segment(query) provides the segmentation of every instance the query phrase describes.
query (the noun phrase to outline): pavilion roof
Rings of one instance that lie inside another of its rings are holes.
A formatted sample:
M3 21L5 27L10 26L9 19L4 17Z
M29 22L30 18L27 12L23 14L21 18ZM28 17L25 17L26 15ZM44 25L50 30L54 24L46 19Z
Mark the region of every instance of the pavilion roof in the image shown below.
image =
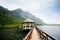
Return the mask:
M30 19L27 19L22 22L34 22L34 21Z

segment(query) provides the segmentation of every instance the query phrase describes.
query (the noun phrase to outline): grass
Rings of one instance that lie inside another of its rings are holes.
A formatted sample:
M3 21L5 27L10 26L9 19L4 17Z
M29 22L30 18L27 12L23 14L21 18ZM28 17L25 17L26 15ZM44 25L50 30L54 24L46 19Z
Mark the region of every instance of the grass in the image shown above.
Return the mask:
M16 23L18 24L13 24L5 25L1 26L0 24L0 27L12 27L19 26L21 28L22 27L22 23Z
M23 40L23 39L26 35L28 32L29 31L23 31L23 29L22 28L14 27L0 27L0 40Z

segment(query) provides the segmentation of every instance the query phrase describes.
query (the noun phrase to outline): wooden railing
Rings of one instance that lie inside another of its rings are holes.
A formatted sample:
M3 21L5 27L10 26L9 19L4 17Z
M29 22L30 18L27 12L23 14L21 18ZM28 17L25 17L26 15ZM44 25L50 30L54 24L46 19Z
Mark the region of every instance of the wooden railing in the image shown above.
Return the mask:
M24 40L29 40L30 39L32 34L33 28L29 31L29 32L25 37L25 38L22 39Z
M36 27L37 30L39 35L41 36L39 37L43 40L57 40L55 38L49 35ZM25 38L22 39L24 40L29 40L31 38L33 29L33 27L25 37Z
M56 40L56 39L44 32L36 27L37 30L39 34L41 39L44 40Z

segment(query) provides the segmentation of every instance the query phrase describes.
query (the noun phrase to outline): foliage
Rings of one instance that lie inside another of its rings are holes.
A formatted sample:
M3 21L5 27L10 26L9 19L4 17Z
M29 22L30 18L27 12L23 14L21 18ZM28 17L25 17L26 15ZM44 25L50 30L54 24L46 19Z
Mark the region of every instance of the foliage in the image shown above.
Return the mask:
M0 26L10 25L14 24L12 25L18 24L24 20L22 17L17 18L18 16L19 15L14 15L14 13L5 8L4 9L1 5L0 7Z
M21 24L24 19L29 18L36 22L37 23L43 24L43 21L40 19L36 17L29 12L23 11L22 9L18 9L14 10L11 11L1 6L0 7L0 26L4 26L2 27L12 25L18 26L22 26L22 24Z

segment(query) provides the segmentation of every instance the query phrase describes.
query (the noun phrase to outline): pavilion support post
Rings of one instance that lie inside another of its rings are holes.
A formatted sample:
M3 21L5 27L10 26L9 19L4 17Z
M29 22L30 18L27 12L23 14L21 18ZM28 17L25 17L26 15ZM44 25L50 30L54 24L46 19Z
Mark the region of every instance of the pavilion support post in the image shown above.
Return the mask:
M21 23L23 23L23 29L31 29L34 25L35 22L29 19L27 19Z

